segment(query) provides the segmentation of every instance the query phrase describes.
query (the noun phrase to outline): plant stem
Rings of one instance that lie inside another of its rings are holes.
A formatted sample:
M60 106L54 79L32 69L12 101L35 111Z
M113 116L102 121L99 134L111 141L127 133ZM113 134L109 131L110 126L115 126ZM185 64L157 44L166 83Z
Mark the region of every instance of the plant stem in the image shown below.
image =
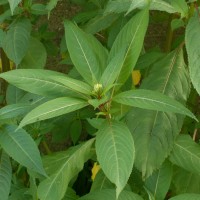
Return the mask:
M46 151L49 156L51 153L52 153L47 143L45 142L47 141L42 141L42 144Z

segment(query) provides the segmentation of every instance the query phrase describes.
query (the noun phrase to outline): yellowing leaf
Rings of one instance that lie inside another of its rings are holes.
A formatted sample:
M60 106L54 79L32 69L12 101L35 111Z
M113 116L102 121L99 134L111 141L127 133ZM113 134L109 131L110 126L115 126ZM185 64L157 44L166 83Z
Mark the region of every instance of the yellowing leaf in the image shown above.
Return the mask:
M135 86L139 84L141 79L141 74L139 70L133 70L132 73L132 79L133 83Z
M92 171L92 175L91 178L94 182L94 178L95 180L96 175L100 169L100 165L97 164L97 162L95 162L91 171Z

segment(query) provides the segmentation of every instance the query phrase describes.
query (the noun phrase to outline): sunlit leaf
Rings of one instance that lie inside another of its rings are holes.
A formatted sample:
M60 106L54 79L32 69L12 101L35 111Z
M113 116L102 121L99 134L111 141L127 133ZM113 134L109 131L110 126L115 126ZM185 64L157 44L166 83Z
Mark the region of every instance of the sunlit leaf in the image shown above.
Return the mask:
M101 73L99 64L95 54L90 47L90 43L87 38L88 38L87 34L85 33L79 28L71 22L69 21L65 21L64 26L65 24L65 37L68 50L73 63L80 74L85 80L87 82L91 84L92 85L99 80Z
M60 97L46 102L37 107L30 112L24 117L19 126L20 127L22 127L28 124L43 120L48 119L65 114L82 108L88 105L86 101L78 99L67 97Z
M134 68L141 51L143 44L144 38L147 28L148 24L149 14L147 9L141 11L132 17L126 25L125 25L116 38L111 49L109 57L109 61L119 54L119 52L124 51L125 51L125 54L123 62L123 66L117 81L117 83L122 84L126 81L131 74L133 69Z
M180 103L177 101L161 93L154 91L142 89L137 89L139 90L132 90L120 93L113 98L113 101L115 101L122 104L141 108L145 109L161 111L168 112L173 112L189 116L192 118L196 119L196 118L193 113Z
M96 148L97 158L103 171L111 182L115 184L117 188L116 192L117 196L118 196L125 186L131 173L133 167L134 157L135 152L133 139L126 125L121 122L113 121L108 122L106 121L99 130L97 134L96 143Z

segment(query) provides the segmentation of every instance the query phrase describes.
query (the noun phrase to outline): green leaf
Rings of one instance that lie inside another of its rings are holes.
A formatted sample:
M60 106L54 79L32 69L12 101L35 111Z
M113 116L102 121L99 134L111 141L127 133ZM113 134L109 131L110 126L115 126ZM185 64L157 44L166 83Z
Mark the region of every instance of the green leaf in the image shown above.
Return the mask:
M117 13L125 12L129 11L129 12L137 8L142 9L144 9L144 6L146 6L146 0L136 0L138 1L132 0L118 0L112 1L113 0L109 1L106 7L105 12L106 13L114 12ZM164 11L170 13L175 13L176 11L174 7L169 3L165 1L161 0L152 0L150 6L150 10L155 10Z
M188 55L189 66L190 76L192 83L194 87L200 95L200 83L199 79L200 73L200 61L199 63L200 51L199 47L200 45L200 27L199 16L198 14L194 14L196 15L191 18L190 18L189 22L186 28L186 33L185 38L186 44L186 48Z
M145 34L147 29L149 16L148 11L146 8L145 10L141 11L134 16L129 21L123 28L118 35L111 49L109 57L109 61L111 61L114 57L118 55L120 51L126 51L124 58L124 63L122 69L118 78L117 83L122 84L127 80L136 64L138 58L140 54L143 44Z
M189 172L179 167L176 167L174 170L173 180L172 178L175 194L190 193L200 193L200 175L198 175L194 173Z
M124 52L119 52L119 54L118 54L111 60L103 73L103 74L100 80L100 83L103 84L104 87L107 88L111 86L117 78L118 77L123 66L124 58Z
M200 168L197 166L200 166L200 146L194 142L190 136L186 135L180 135L177 139L174 145L174 147L172 152L170 155L170 160L172 163L177 165L193 173L195 173L200 174Z
M88 23L84 26L84 30L88 33L94 34L107 28L120 16L114 13L110 13L106 14L101 13L99 14L95 17L88 21Z
M186 194L182 194L171 198L168 200L199 200L200 198L200 194L196 194L188 193L190 194L184 193Z
M60 77L61 76L65 77L64 76L64 74L48 70L32 69L16 69L18 70L14 70L0 74L0 77L4 79L13 85L14 85L19 88L35 94L52 97L65 96L74 94L64 85L53 80L51 77L56 76Z
M118 196L125 186L131 173L133 166L135 154L134 142L131 134L125 124L116 121L112 121L108 122L106 121L98 131L96 141L96 148L97 158L99 162L102 169L110 181L116 185L117 187L116 193L118 198Z
M163 112L147 110L138 108L133 108L126 117L127 124L134 138L136 151L136 157L135 164L136 168L142 172L143 177L147 177L151 175L153 171L160 168L165 159L170 153L173 147L176 136L178 135L181 129L183 122L184 116L179 115L172 113ZM190 92L190 82L188 77L188 73L185 68L185 65L183 57L183 52L179 49L170 53L159 60L154 64L149 72L148 76L142 81L140 88L154 90L169 96L172 98L184 103L187 99Z
M8 0L10 7L12 15L15 9L22 0Z
M115 185L111 183L107 177L106 176L101 169L100 169L96 175L96 176L91 187L90 192L102 190L107 189L115 189Z
M175 0L177 1L172 0L170 1L172 6L173 6L177 13L178 11L181 15L181 19L182 18L186 17L187 19L188 15L188 8L187 4L185 0Z
M91 95L93 88L89 85L86 83L82 81L77 80L66 76L55 76L57 75L50 77L55 81L64 85L71 90L75 91L76 92L88 95Z
M27 134L25 130L21 129L16 130L18 127L14 125L5 125L0 128L0 143L5 152L22 165L42 175L46 176L46 174L43 168L41 159L39 151L34 141L31 137L31 136Z
M19 68L30 69L37 69L44 68L45 64L46 64L47 54L46 50L44 46L40 41L35 38L31 37L30 41L30 45L26 52L25 56L21 62L19 66Z
M48 119L65 114L82 108L88 105L88 104L86 101L79 99L67 97L60 97L46 102L43 104L37 107L30 112L24 117L19 126L20 127L22 127L28 124L43 120Z
M50 17L50 13L56 6L58 2L58 0L49 0L48 4L46 5L46 9L48 12L48 19Z
M8 119L10 118L14 118L24 114L28 112L30 108L30 103L29 105L27 104L13 104L5 106L4 107L0 109L0 120Z
M88 35L71 22L69 21L65 21L64 26L65 24L65 37L68 50L73 63L80 74L85 80L87 82L92 85L95 83L97 83L100 77L101 73L99 63L94 51L90 48L90 44L88 40Z
M0 198L0 200L7 200L10 192L11 184L12 172L11 163L8 155L3 151L1 155L0 164L0 195L1 193Z
M156 171L149 177L145 180L145 187L150 191L153 196L153 198L157 200L161 200L165 199L165 197L169 189L172 178L172 172L173 174L172 167L172 166L170 162L165 162L160 169Z
M95 191L88 194L78 199L81 200L104 200L102 199L116 200L116 197L115 190L109 189L104 189L106 190ZM122 191L117 200L142 200L144 199L140 196L132 192L124 190L125 191Z
M83 144L75 147L71 148L67 151L56 153L49 156L46 156L44 162L45 169L46 169L48 174L50 174L50 177L46 179L39 184L38 191L38 197L42 200L60 200L63 198L69 183L71 179L81 171L85 162L90 158L91 154L91 147L95 139L91 139Z
M11 25L4 39L3 44L3 48L9 59L15 62L16 66L17 65L21 62L27 51L29 46L29 41L31 29L31 24L29 20L27 19L22 19L18 20Z
M180 103L177 101L163 94L156 91L147 90L143 89L139 89L137 90L132 90L120 93L113 98L114 99L112 100L125 105L134 106L140 108L152 110L154 110L166 112L172 112L181 114L186 115L197 120L193 113Z
M74 145L75 144L78 142L78 141L80 137L82 130L82 124L80 120L76 120L72 122L70 128L70 135Z

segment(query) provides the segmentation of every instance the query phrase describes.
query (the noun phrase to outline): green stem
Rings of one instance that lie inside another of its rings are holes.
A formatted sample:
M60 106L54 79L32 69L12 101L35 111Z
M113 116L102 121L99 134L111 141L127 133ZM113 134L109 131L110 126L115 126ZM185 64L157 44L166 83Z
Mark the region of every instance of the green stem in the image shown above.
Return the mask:
M42 141L42 144L46 151L49 156L51 153L52 153L47 143L45 142L47 141Z

